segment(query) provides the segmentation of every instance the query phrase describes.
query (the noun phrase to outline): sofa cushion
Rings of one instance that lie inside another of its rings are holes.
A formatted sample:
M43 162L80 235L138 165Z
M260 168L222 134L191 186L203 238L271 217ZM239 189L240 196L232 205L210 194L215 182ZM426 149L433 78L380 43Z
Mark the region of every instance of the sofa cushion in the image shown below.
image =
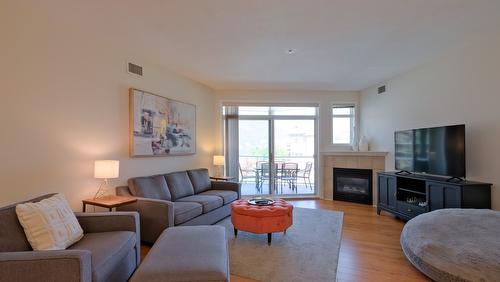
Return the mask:
M187 170L188 174L193 186L195 194L197 194L205 191L210 189L211 187L211 183L208 172L208 169L200 168L202 169Z
M132 178L128 180L129 189L134 196L148 198L166 200L171 201L171 195L167 185L166 178L162 175L153 175L155 176L140 177Z
M79 250L89 250L92 254L91 259L92 281L108 281L113 272L119 265L125 257L136 245L136 235L134 232L126 231L115 231L111 232L86 233L80 241L68 248L68 249Z
M230 203L238 199L238 193L233 191L223 190L209 190L198 194L201 195L212 195L221 197L223 200L223 204L225 205Z
M176 225L181 224L202 214L203 213L203 209L201 204L193 202L174 202L174 224Z
M176 172L166 174L165 177L172 197L172 201L176 201L177 199L182 198L188 196L194 195L194 189L186 171Z
M179 202L195 202L201 204L203 208L203 213L206 213L211 211L222 206L223 204L223 200L221 197L213 195L192 195L194 196L190 196L182 198L177 200Z

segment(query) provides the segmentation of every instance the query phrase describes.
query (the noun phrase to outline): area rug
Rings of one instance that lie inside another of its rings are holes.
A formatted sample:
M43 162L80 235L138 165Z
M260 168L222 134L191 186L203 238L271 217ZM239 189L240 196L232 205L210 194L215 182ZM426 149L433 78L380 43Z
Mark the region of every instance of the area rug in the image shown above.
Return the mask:
M301 208L294 208L293 226L288 229L286 234L280 233L273 233L272 244L268 246L266 233L261 235L240 231L235 239L230 217L216 224L226 227L230 254L230 270L232 274L260 281L336 281L336 274L341 241L343 212Z

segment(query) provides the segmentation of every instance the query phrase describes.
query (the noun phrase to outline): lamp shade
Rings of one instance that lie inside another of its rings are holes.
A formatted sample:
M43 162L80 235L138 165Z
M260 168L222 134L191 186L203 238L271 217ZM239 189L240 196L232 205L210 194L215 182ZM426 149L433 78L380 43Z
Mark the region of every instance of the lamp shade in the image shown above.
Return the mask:
M223 155L214 155L213 158L213 165L220 166L224 165L225 163L225 159Z
M95 161L94 172L94 177L97 178L103 179L118 178L119 176L119 161L117 160L97 160Z

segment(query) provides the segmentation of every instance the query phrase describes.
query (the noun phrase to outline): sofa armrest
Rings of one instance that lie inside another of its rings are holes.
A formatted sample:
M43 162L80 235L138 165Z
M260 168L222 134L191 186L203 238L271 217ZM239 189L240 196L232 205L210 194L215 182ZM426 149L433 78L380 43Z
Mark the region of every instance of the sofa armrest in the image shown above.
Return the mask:
M136 212L99 212L97 213L75 213L76 216L84 232L87 233L106 232L113 231L130 231L136 233L136 244L137 266L140 262L140 225L139 214Z
M60 251L36 251L14 252L6 252L0 253L0 281L32 281L77 282L92 282L91 267L91 252L87 250L62 250Z
M119 186L115 188L116 195L119 196L124 196L133 197L128 186Z
M135 202L118 207L117 210L124 211L135 211L140 214L141 230L141 237L143 241L150 243L154 243L161 233L168 227L174 226L174 203L170 201L155 199L136 197L137 201Z
M233 191L238 193L238 200L241 196L241 183L236 182L224 181L211 181L211 189L214 190L226 190Z

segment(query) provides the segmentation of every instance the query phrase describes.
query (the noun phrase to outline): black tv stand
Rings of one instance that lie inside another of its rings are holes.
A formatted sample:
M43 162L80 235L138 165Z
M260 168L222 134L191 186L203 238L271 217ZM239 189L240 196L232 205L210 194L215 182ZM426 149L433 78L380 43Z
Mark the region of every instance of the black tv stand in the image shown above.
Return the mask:
M411 175L412 173L406 170L401 170L397 172L394 174L401 175Z
M459 177L451 177L446 180L447 182L458 183L465 181L463 178Z
M466 208L491 209L491 184L465 180L456 177L449 179L432 175L412 174L402 174L399 172L380 172L378 175L378 182L377 213L383 210L391 213L404 220L408 220L423 213L445 208Z

